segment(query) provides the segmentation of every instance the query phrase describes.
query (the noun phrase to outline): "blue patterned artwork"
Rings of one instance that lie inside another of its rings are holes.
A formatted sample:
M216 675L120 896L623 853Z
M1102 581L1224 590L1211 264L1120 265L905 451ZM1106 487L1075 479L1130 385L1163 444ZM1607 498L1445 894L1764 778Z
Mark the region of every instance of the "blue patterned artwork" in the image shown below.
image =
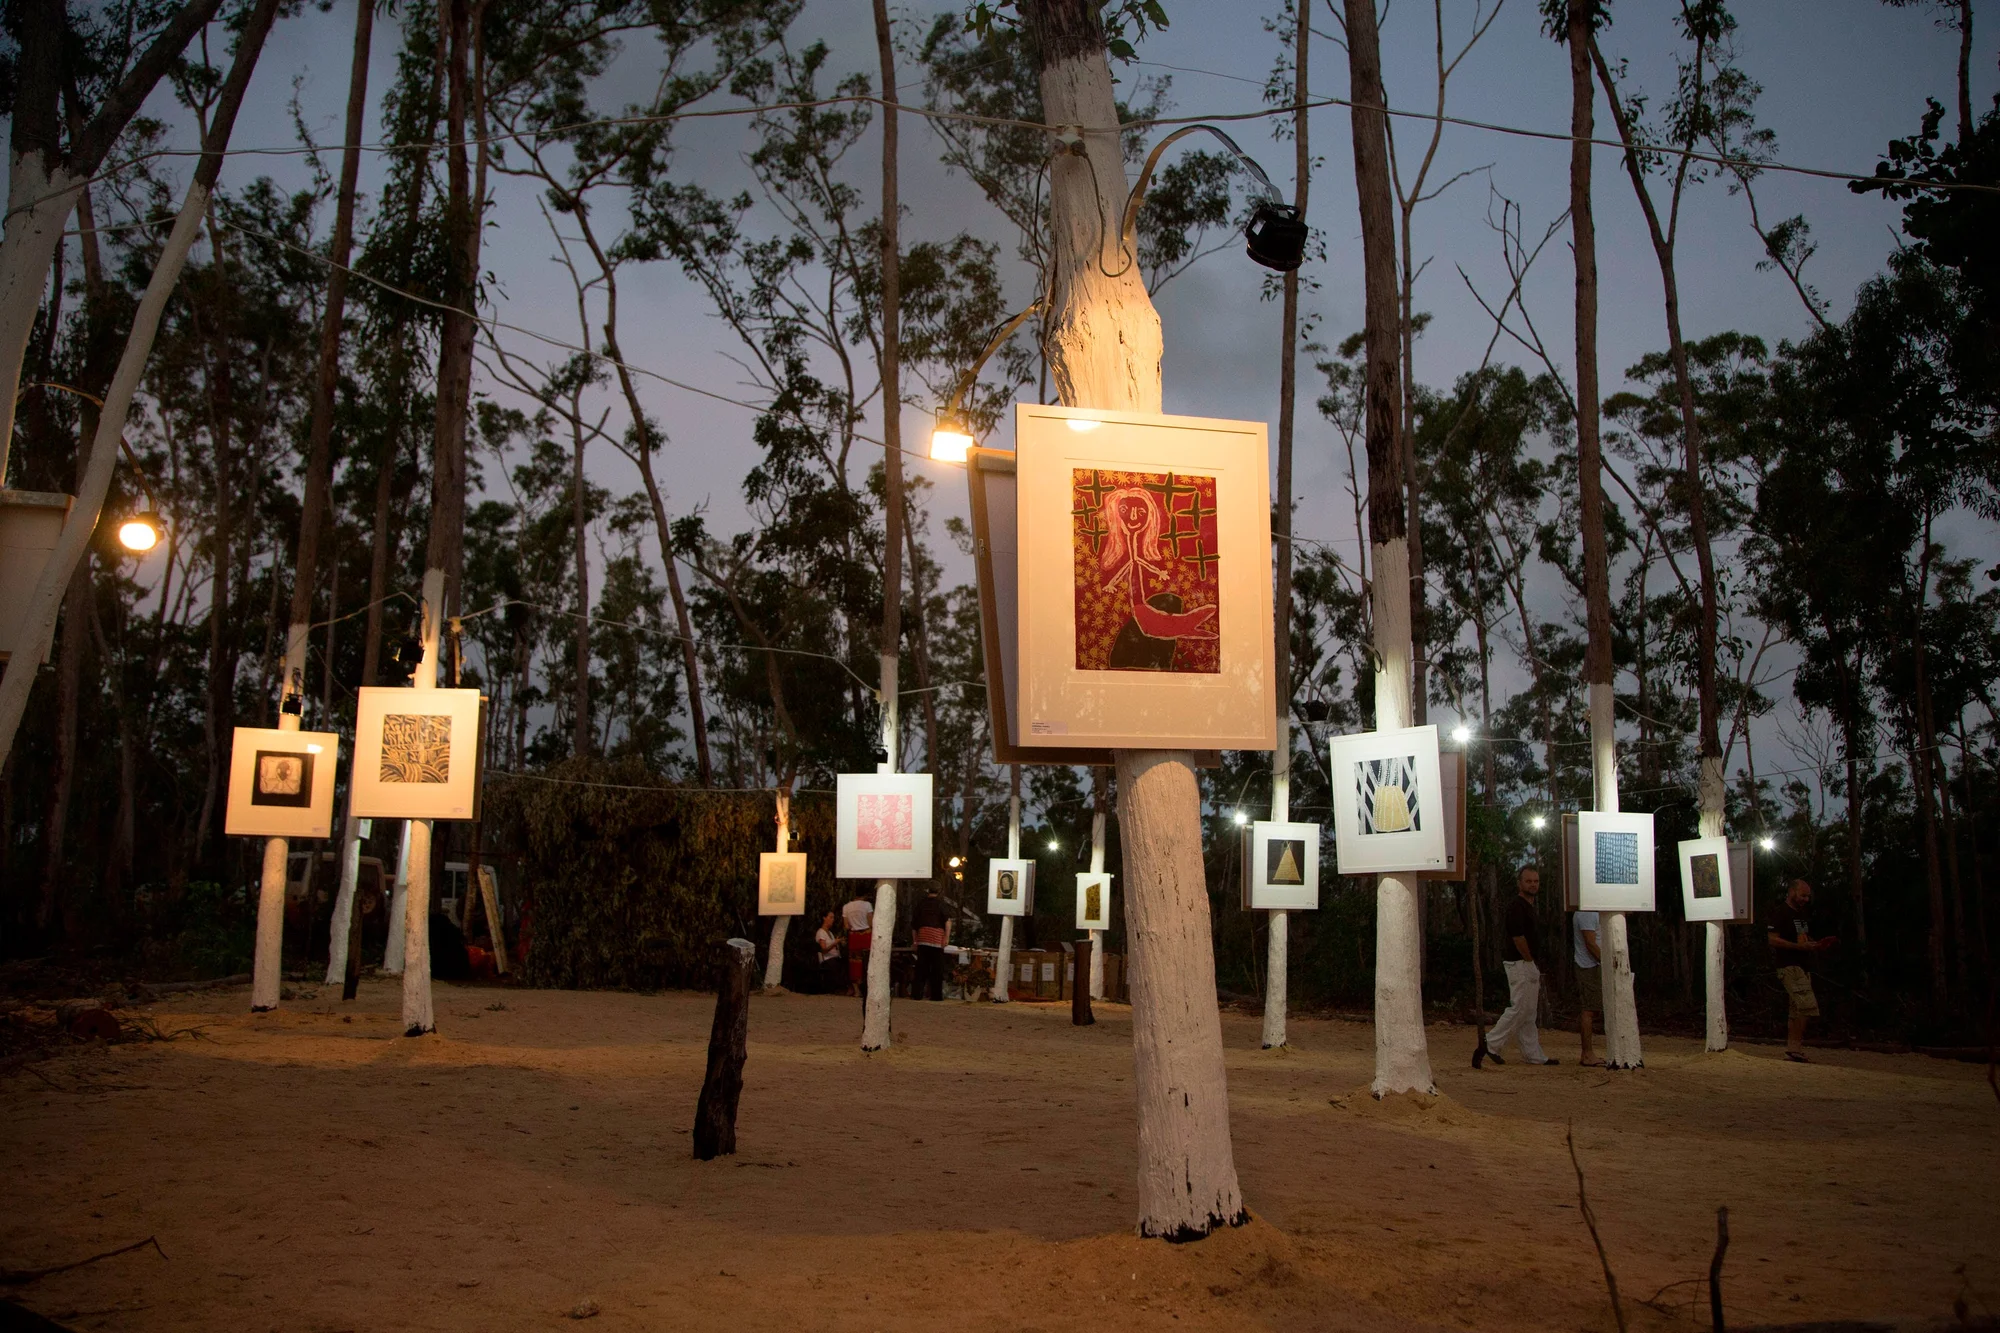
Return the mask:
M1362 835L1415 832L1421 831L1417 755L1390 758L1361 760L1354 765L1358 800L1359 830Z
M1595 835L1595 881L1600 884L1639 885L1639 839L1637 833L1627 832L1597 831Z

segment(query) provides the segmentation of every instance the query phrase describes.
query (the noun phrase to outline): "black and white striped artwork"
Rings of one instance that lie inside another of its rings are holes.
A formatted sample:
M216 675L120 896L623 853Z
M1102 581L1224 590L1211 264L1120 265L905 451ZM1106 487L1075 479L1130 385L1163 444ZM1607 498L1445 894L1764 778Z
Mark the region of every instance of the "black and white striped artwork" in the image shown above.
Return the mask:
M1354 764L1360 834L1365 835L1418 832L1422 831L1419 780L1419 759L1414 754L1384 758L1360 760Z

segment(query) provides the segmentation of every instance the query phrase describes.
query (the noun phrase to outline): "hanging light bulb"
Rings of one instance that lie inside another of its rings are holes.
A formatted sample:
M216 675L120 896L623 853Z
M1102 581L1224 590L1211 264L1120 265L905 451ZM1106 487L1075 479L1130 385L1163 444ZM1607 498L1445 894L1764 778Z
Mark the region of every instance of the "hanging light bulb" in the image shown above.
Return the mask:
M1776 849L1776 842L1775 838L1767 834L1763 836L1759 839L1759 845L1761 849L1768 852Z
M1258 204L1245 230L1246 252L1257 264L1279 272L1292 272L1300 267L1304 258L1309 232L1298 210L1290 205L1266 201Z
M1249 823L1247 814L1242 809L1238 809L1233 812L1232 818L1235 824L1239 826Z
M1536 814L1530 819L1531 828L1537 831L1541 831L1545 829L1547 824L1546 816L1540 814Z
M119 525L117 533L120 543L128 552L141 553L149 551L157 545L162 535L162 527L158 516L150 509L133 514Z
M1472 737L1472 732L1469 726L1462 722L1453 728L1451 735L1453 741L1462 745L1469 743Z
M936 461L965 464L974 441L967 424L954 413L946 412L937 417L931 438L930 457Z

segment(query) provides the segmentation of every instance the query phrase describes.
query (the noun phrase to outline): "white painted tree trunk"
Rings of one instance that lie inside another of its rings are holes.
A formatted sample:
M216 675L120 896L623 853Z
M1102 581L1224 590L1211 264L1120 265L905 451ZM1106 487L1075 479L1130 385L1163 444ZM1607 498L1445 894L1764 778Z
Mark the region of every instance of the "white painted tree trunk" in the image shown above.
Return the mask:
M400 976L403 970L406 932L401 925L405 918L408 893L412 833L410 825L406 820L401 833L395 876L389 903L387 920L388 926L384 962L381 970L387 975Z
M26 665L41 661L50 648L59 611L78 562L83 558L97 526L120 450L119 442L161 318L204 217L211 192L197 180L192 181L134 315L121 357L107 390L78 495L22 614L20 637L11 660L17 665L0 677L0 768L5 766L37 673ZM17 290L6 291L5 300L26 299ZM8 374L18 383L18 356ZM43 259L42 275L45 280L49 259ZM7 233L13 235L12 218Z
M267 839L263 858L253 960L252 1012L264 1012L276 1009L281 1001L283 927L284 923L286 874L289 857L289 840L282 836ZM301 720L297 714L280 712L279 731L298 732ZM306 920L311 923L310 896L313 876L309 870L306 880L308 893Z
M80 197L82 184L60 168L50 174L42 154L10 152L8 211L0 241L0 485L5 485L23 363L66 222Z
M1706 1051L1719 1052L1727 1049L1729 1034L1725 991L1726 976L1725 925L1709 921L1705 926L1704 948L1706 1005ZM1698 797L1700 810L1698 837L1716 837L1724 834L1724 780L1720 758L1706 757L1701 760Z
M1135 1095L1138 1121L1140 1230L1143 1235L1190 1240L1246 1218L1229 1135L1226 1074L1215 984L1209 907L1198 824L1198 787L1193 766L1181 752L1120 751L1117 765L1119 811L1126 850L1126 921L1134 1027Z
M1280 909L1267 912L1266 990L1261 1043L1264 1050L1283 1049L1287 1044L1288 976L1288 914ZM1289 820L1289 731L1288 700L1281 697L1278 704L1277 748L1274 752L1271 819L1276 823Z
M1001 919L1000 936L995 971L995 984L992 996L994 1003L1010 1003L1011 961L1015 917L1004 915ZM1007 858L1011 860L1019 859L1021 846L1020 765L1010 765L1010 786Z
M1608 1068L1636 1068L1643 1064L1627 925L1623 912L1600 913L1600 943L1604 969L1604 1012L1606 1063ZM1617 813L1619 805L1613 686L1592 682L1588 688L1596 810Z
M871 949L867 971L862 1049L869 1052L891 1046L892 957L897 908L897 882L892 879L877 880L875 912L871 925ZM877 766L879 772L896 773L899 753L899 686L898 657L884 653L880 658L884 752L889 756L887 762Z
M409 821L407 887L404 909L404 948L402 980L402 1015L406 1036L418 1036L435 1031L428 922L431 893L433 822L429 820ZM426 570L423 583L422 629L423 656L411 683L418 693L436 689L444 614L445 570L434 567Z
M340 878L330 926L329 962L324 985L344 984L349 940L356 904L360 850L359 822L350 812L344 823L340 857Z
M1376 1067L1371 1089L1377 1098L1398 1092L1435 1093L1434 1079L1428 1055L1422 993L1421 882L1412 875L1378 876L1375 987ZM1400 538L1372 545L1374 639L1378 660L1375 683L1376 730L1392 730L1409 726L1412 714L1410 665L1411 635L1407 541Z
M1094 1000L1103 999L1104 971L1102 942L1104 931L1090 928L1086 933L1091 946L1089 969L1085 982L1089 997ZM1104 869L1106 853L1106 814L1100 809L1093 812L1089 866L1091 873L1101 873ZM1094 770L1094 782L1103 782L1102 769Z
M770 936L763 988L766 994L770 994L782 988L782 979L785 942L791 917L781 915L774 918ZM774 850L781 854L789 850L789 813L790 791L781 787L776 791L776 829Z

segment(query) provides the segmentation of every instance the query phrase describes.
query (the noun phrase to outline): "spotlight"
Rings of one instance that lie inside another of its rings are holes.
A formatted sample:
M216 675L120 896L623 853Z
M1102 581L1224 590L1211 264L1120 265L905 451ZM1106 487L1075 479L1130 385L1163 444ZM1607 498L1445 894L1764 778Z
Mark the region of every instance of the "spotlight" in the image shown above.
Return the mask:
M1281 272L1293 272L1302 265L1308 237L1308 229L1297 209L1288 205L1266 201L1258 204L1245 230L1246 252L1257 264Z
M1453 728L1451 735L1453 741L1462 745L1469 743L1472 737L1472 731L1468 725L1461 723Z
M135 553L147 552L154 548L161 539L162 529L158 516L149 509L130 516L120 524L117 533L121 545L128 551Z
M1059 843L1056 839L1052 838L1047 842L1047 850L1054 853L1060 849Z
M1247 814L1243 810L1239 809L1233 812L1232 817L1235 824L1239 826L1245 825L1249 822Z
M931 438L930 457L937 461L963 464L967 461L968 452L974 441L967 424L955 414L947 412L937 418Z
M1768 834L1759 838L1759 845L1761 849L1768 852L1776 849L1776 839Z
M1541 831L1545 829L1547 824L1546 816L1540 814L1536 814L1530 819L1531 828L1537 831Z
M948 865L955 870L963 864L963 859L955 855L948 859Z

